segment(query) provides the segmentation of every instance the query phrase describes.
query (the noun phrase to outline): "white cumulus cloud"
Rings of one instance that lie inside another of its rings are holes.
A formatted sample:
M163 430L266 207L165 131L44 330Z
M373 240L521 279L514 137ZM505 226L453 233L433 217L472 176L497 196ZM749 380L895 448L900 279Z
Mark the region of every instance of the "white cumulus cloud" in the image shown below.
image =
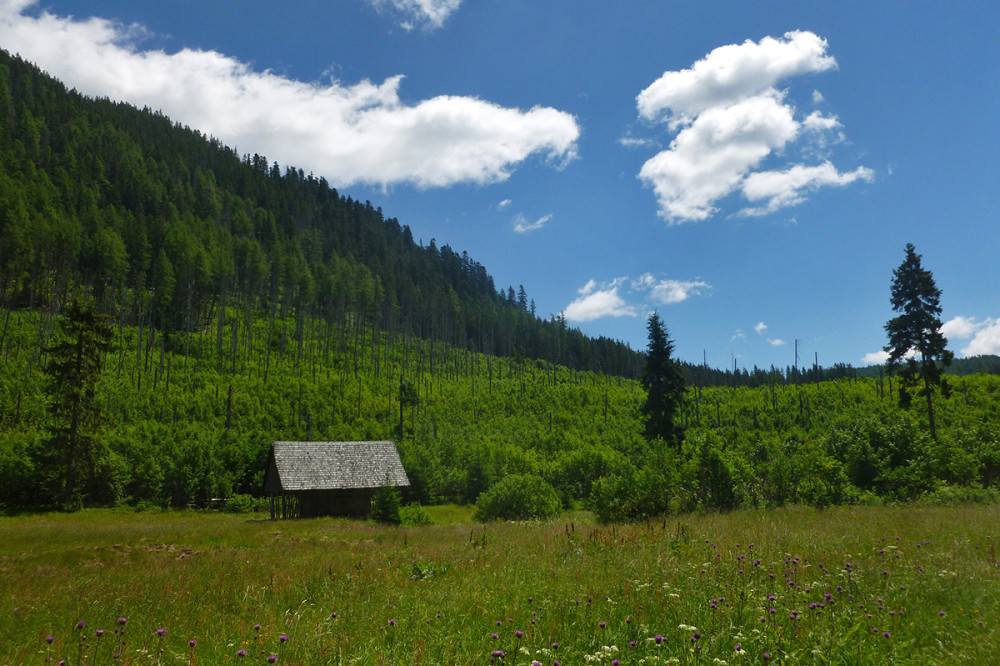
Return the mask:
M764 322L760 322L754 326L754 330L758 335L762 335L766 331L768 327Z
M671 305L683 302L692 297L705 294L711 290L711 285L701 279L685 280L658 278L647 272L636 279L620 277L606 283L600 283L592 279L576 292L580 295L567 306L563 313L569 321L584 322L608 316L638 316L641 312L650 310L660 305Z
M888 361L889 357L888 352L880 350L880 351L869 353L862 357L861 362L866 365L883 365Z
M158 50L141 50L135 45L145 29L98 18L80 19L58 16L42 10L36 17L24 12L36 3L31 0L0 0L0 43L85 94L108 97L156 109L231 146L318 173L337 186L363 183L386 186L404 182L420 187L442 187L464 182L483 184L503 181L527 158L540 155L561 166L575 158L579 128L573 115L548 107L509 108L475 98L444 95L413 103L403 103L398 93L404 77L398 74L379 83L366 80L349 85L336 80L322 83L296 81L268 71L256 71L249 65L217 52L187 49L171 54ZM438 9L440 17L448 2L409 3Z
M585 322L607 317L636 316L636 311L617 293L623 281L617 280L609 285L598 287L596 281L591 280L577 292L581 295L565 308L564 314L567 320L575 322Z
M656 195L662 217L672 224L706 219L717 212L716 202L736 190L748 196L746 182L767 157L784 152L786 146L808 134L814 150L825 148L829 143L842 140L840 120L815 111L799 121L794 106L786 101L787 92L776 87L778 82L789 77L825 71L836 67L836 60L827 53L827 41L808 31L787 32L781 39L771 37L716 48L688 69L666 72L636 97L640 116L649 122L663 122L676 133L668 148L646 161L638 176ZM768 196L759 196L768 200L764 207L748 209L749 214L762 214L801 202L805 192L829 185L843 186L860 178L871 180L872 172L864 168L842 175L828 162L815 167L796 164L783 171L768 172L785 175L785 187ZM764 187L759 180L749 185L751 193ZM810 175L803 183L801 170Z
M746 215L761 215L801 203L805 198L805 192L812 191L825 186L845 186L859 179L871 182L874 178L873 170L863 167L850 172L840 172L828 161L816 166L795 165L784 171L766 171L749 174L741 183L741 191L750 202L765 200L765 206L747 208L740 212Z
M442 27L447 18L460 7L462 0L368 0L371 5L379 11L388 11L396 16L400 26L408 30L420 27L431 29Z
M957 316L946 322L942 325L941 332L950 342L955 339L962 340L970 340L959 352L961 356L966 357L991 354L1000 355L1000 318L988 318L980 322L972 318Z
M642 276L634 283L633 288L637 290L648 290L649 298L654 304L667 305L683 302L692 296L699 295L711 289L709 284L701 280L656 279L652 274L647 273Z
M553 214L548 214L534 221L529 223L526 219L523 214L519 213L514 217L514 231L518 233L525 233L542 228L553 216Z

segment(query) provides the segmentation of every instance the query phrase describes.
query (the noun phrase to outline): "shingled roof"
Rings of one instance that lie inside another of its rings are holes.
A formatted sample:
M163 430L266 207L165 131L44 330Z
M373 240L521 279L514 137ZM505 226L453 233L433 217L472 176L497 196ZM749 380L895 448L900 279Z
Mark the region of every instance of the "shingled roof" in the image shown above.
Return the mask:
M272 444L272 465L268 465L268 472L276 470L278 479L265 479L265 486L288 492L311 490L330 490L376 488L385 484L388 473L389 485L408 486L409 482L394 443L389 441L319 442L301 442L277 441Z

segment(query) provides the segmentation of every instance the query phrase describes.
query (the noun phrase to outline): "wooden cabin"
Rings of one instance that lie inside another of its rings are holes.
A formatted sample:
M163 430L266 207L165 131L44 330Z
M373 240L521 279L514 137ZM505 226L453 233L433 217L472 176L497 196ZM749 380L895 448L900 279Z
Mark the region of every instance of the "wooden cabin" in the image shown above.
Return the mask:
M271 518L334 516L364 517L369 514L373 495L377 489L387 483L397 487L410 485L394 442L388 441L321 442L299 442L277 441L273 442L264 478L264 491L271 499Z

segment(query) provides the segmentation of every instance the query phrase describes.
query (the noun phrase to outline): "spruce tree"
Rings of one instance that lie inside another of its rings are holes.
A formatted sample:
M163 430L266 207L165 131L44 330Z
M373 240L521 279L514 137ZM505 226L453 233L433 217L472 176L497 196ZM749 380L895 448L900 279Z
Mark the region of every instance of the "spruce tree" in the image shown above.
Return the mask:
M96 398L96 386L101 374L103 356L110 346L113 333L107 316L96 313L92 301L85 303L74 300L59 323L63 338L48 348L50 359L45 371L49 376L50 411L52 418L46 449L40 456L49 488L41 494L51 499L58 499L67 510L79 508L87 496L99 498L100 492L97 469L98 463L95 447L95 436L102 424L101 410Z
M683 429L676 421L676 416L681 407L685 388L683 372L678 362L672 358L674 343L670 338L666 327L656 311L647 320L648 342L645 367L642 378L642 384L647 392L647 398L641 409L644 420L646 438L651 440L660 439L668 445L679 449L684 436Z
M940 290L936 287L932 273L921 266L921 258L912 244L906 244L904 261L893 273L890 302L893 310L899 314L884 325L890 343L883 349L889 354L887 365L889 373L899 373L901 380L899 399L901 406L908 407L911 402L910 390L922 381L923 386L917 394L926 399L930 431L933 438L937 438L932 397L934 386L940 386L946 398L949 389L942 377L943 369L951 363L954 354L946 349L947 341L941 332Z

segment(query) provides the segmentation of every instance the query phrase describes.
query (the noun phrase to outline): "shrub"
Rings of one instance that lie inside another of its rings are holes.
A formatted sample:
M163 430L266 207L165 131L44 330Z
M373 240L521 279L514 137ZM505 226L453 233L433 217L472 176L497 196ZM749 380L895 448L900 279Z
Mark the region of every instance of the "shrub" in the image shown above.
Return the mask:
M539 477L530 475L509 475L480 495L476 504L475 519L483 522L496 519L505 520L547 519L559 513L561 509L561 501L554 488L547 482Z
M401 501L400 493L394 486L390 485L387 477L385 483L377 489L373 496L371 510L371 518L379 523L395 525L400 525L402 521L400 513Z
M432 524L430 517L422 506L418 503L412 503L403 507L400 511L401 524L408 527L427 526Z
M230 513L236 513L240 514L251 513L257 511L265 511L268 507L268 502L267 498L255 498L250 495L244 494L234 494L225 503L223 510Z

